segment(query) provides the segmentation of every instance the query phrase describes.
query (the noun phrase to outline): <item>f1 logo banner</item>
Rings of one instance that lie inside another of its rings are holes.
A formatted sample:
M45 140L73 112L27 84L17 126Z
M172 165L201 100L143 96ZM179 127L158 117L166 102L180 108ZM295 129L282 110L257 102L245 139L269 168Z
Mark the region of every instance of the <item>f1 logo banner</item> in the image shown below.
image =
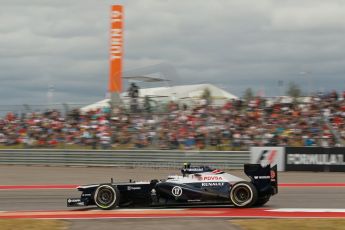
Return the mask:
M266 165L270 164L272 166L277 165L278 171L284 171L285 169L285 158L284 153L285 155L284 147L251 147L250 154L250 159L251 163L256 164Z

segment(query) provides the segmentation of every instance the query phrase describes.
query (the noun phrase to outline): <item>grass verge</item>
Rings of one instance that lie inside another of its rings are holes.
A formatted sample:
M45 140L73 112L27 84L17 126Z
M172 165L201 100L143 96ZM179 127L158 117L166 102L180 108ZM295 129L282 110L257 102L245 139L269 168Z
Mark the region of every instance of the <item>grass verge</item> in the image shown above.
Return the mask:
M67 223L63 221L59 220L46 220L26 219L3 219L1 220L0 221L0 229L3 230L66 230L67 228Z
M252 219L248 220L234 220L230 222L240 227L244 230L265 230L270 229L289 230L293 229L294 230L303 230L307 229L320 230L345 230L345 219Z

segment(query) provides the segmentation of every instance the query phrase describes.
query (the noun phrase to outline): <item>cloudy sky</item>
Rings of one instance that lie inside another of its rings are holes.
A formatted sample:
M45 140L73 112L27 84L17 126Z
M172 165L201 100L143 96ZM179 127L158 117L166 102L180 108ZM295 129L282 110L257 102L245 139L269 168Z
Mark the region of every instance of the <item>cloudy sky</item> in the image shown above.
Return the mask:
M266 95L271 96L285 91L284 87L291 81L299 83L304 91L317 90L345 90L345 0L339 0L274 0L180 0L138 0L122 1L92 0L1 0L0 15L0 105L21 104L43 104L48 103L47 93L50 85L54 87L52 102L91 103L104 98L107 90L108 72L108 47L109 7L113 4L123 4L125 8L125 50L124 69L129 70L162 63L166 63L174 67L178 75L172 80L181 84L212 83L241 97L246 88L250 87L257 91L264 91ZM278 86L279 81L284 83L283 87Z

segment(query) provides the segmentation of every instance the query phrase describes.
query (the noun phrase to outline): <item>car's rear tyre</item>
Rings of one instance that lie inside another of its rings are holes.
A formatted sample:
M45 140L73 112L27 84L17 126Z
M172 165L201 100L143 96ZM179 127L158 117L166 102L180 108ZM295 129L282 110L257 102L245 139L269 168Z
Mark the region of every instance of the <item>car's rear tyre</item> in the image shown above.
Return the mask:
M113 186L108 184L104 184L97 187L97 188L94 195L94 199L95 203L97 206L98 207L105 210L112 209L118 206L120 199L120 193L117 187L113 187Z
M269 195L264 197L259 197L255 204L254 205L254 206L259 207L264 205L269 201L270 197Z
M232 203L233 203L235 207L249 207L253 205L257 202L258 197L257 190L254 185L248 182L244 181L243 182L239 182L233 185L230 192L230 199Z

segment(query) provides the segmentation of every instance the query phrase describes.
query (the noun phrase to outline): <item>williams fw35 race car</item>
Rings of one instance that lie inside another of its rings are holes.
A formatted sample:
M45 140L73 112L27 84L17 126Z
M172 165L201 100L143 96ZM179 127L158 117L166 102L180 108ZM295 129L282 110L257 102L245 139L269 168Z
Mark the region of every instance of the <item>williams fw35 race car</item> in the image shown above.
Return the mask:
M270 165L263 167L259 164L244 164L244 173L250 178L250 182L243 179L225 172L205 166L193 166L186 164L181 170L182 175L174 175L162 180L153 180L146 182L135 182L131 180L128 182L114 182L101 184L86 185L77 187L82 193L80 198L71 198L67 199L67 207L95 205L101 209L111 209L119 207L139 206L143 207L154 206L161 206L194 205L198 204L202 205L231 204L237 207L244 207L261 206L268 202L271 196L278 192L277 181L277 165L271 168Z

